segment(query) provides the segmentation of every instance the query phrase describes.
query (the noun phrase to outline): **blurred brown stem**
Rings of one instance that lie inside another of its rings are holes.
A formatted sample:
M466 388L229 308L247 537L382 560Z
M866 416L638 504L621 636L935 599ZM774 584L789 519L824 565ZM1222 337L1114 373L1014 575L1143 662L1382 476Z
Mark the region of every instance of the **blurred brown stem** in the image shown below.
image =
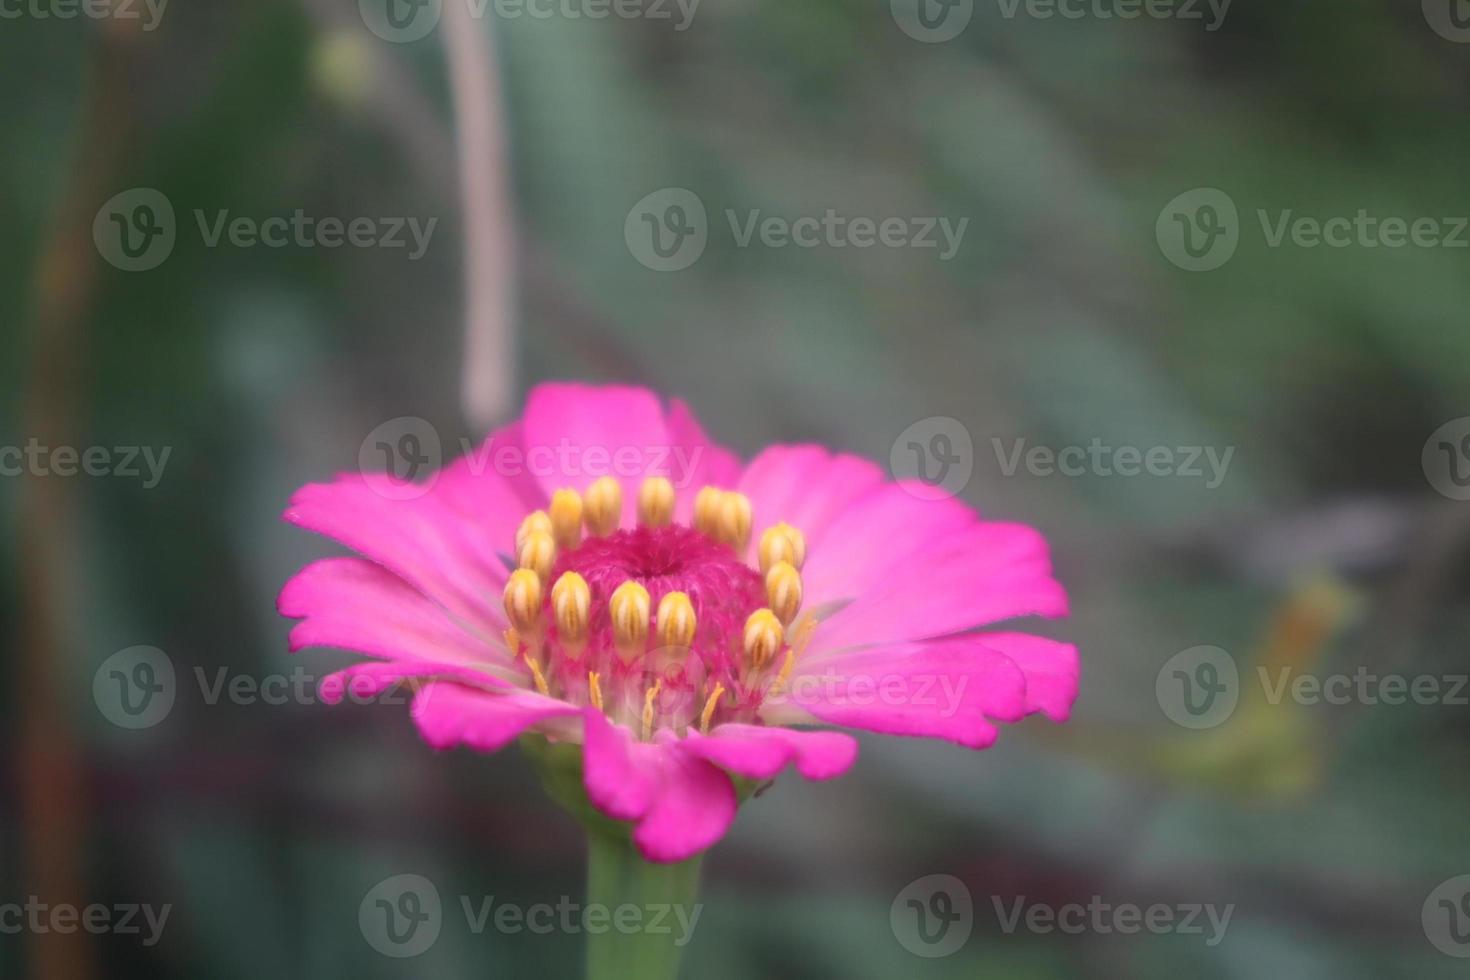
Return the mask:
M76 548L73 484L29 472L23 479L17 507L20 610L18 629L18 771L25 892L48 904L86 905L87 809L76 734L69 720L67 622L75 617L77 576L69 573ZM24 405L24 432L46 446L76 446L85 348L85 325L94 292L98 259L90 236L95 208L106 196L124 131L130 34L124 21L114 20L99 39L83 99L72 171L60 188L56 213L38 258L33 313L33 346ZM67 935L44 931L30 936L30 973L51 980L82 980L95 975L95 961L85 931Z

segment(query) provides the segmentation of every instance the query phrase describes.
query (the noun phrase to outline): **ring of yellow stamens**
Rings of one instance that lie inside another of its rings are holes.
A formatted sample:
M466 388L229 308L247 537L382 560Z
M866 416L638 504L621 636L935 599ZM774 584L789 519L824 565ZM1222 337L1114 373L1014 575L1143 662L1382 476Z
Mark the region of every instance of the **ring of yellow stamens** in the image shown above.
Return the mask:
M631 663L645 652L649 627L651 599L647 590L642 584L630 579L615 589L608 603L615 647L625 663Z
M638 503L639 524L651 528L663 528L672 522L675 505L675 491L671 482L663 477L651 477L644 480L640 487Z
M538 510L530 513L522 520L515 534L515 553L519 555L526 539L533 532L543 532L548 534L552 533L552 523L546 511Z
M790 562L782 560L773 564L765 576L765 586L768 605L783 627L789 626L795 618L801 606L803 595L803 585L800 574Z
M680 592L670 592L663 597L659 604L656 618L659 642L661 647L681 650L691 647L695 637L697 625L696 615L692 603L687 594Z
M597 537L605 537L617 529L620 522L622 510L622 486L613 476L603 476L594 481L583 496L583 518L589 533Z
M556 558L556 548L554 540L549 530L545 531L535 530L525 536L518 550L517 560L519 568L532 570L537 574L543 585L548 581Z
M780 650L784 639L784 627L771 609L758 609L747 618L743 632L743 647L747 661L756 671L762 670L772 661Z
M752 507L748 497L736 491L720 494L716 539L729 545L739 554L744 553L749 541L752 523Z
M552 497L548 514L555 542L559 548L567 551L574 550L582 543L582 530L583 504L581 497L573 490L564 488L555 491Z
M557 629L557 638L564 652L573 659L578 658L586 648L589 630L590 589L584 577L573 571L566 571L559 577L552 589L552 606Z
M508 577L503 596L504 606L507 618L521 640L529 642L539 631L542 611L543 589L541 580L535 571L528 569L517 569Z
M604 707L600 684L600 674L595 671L588 672L588 687L589 703L599 711L603 711Z
M799 571L803 567L805 555L805 539L803 533L786 523L779 523L763 531L758 548L759 569L764 576L776 562L786 561Z

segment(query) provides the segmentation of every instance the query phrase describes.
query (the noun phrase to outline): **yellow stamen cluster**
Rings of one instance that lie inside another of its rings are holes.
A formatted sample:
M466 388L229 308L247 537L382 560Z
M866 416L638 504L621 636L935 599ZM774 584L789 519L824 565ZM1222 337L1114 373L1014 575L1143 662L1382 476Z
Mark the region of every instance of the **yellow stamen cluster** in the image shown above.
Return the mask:
M622 487L616 479L610 476L604 476L597 479L588 489L583 499L584 508L583 516L588 532L594 536L605 537L617 529L621 518L622 508Z
M804 535L797 529L783 522L770 527L762 534L758 549L759 568L763 575L768 573L771 566L778 562L785 561L800 571L804 564L806 545Z
M795 618L801 606L803 595L803 587L800 574L794 565L784 560L772 565L765 575L765 586L768 605L783 626L789 626Z
M557 630L557 637L563 650L573 659L580 657L587 645L589 631L590 589L584 578L576 572L569 571L561 574L552 590L552 604Z
M540 577L531 569L518 569L510 574L503 597L507 618L522 640L528 640L539 632L542 608L543 588Z
M645 652L650 622L651 600L647 589L640 583L630 580L620 585L612 594L609 604L610 616L616 650L625 663L631 663Z
M672 521L675 505L675 492L672 484L668 479L661 477L653 477L644 480L640 488L638 504L639 521L642 525L652 528L667 527Z
M506 642L513 656L523 659L538 691L549 694L548 671L560 688L567 674L550 670L548 641L573 663L584 658L591 642L592 591L583 575L569 570L551 580L559 558L591 538L607 537L617 532L622 520L623 486L607 475L592 482L582 493L569 487L555 491L547 508L527 514L515 533L515 569L507 580L503 598L507 619ZM738 710L751 691L765 685L767 698L783 691L815 625L815 618L802 612L806 540L800 529L779 522L760 533L755 556L763 582L766 605L747 616L740 639L744 667L732 677L709 677L700 690L704 701L696 722L707 733L726 700ZM649 588L631 579L618 586L607 600L613 648L622 664L631 667L654 645L664 652L665 666L687 660L698 636L698 618L690 594L667 592L652 611ZM705 485L694 498L692 525L704 535L744 556L752 540L752 502L743 494ZM642 691L642 699L625 703L621 679L615 689L604 693L603 680L609 666L598 658L586 665L586 681L587 703L632 723L640 720L644 740L651 739L656 725L668 723L661 713L662 679ZM638 488L636 508L639 524L654 530L673 522L677 499L673 485L666 477L649 477ZM686 714L680 723L694 724Z
M758 609L748 617L743 630L743 648L748 661L757 671L762 670L772 662L781 648L784 638L784 629L782 624L774 613L769 609Z
M697 622L694 608L688 596L682 592L670 592L663 597L658 605L657 620L659 646L673 650L683 650L692 646L696 634Z
M519 568L534 571L544 586L548 582L555 560L557 551L554 539L550 531L535 530L524 536L518 547L517 562Z
M549 516L557 546L568 551L573 550L581 544L582 534L583 500L576 491L569 489L560 489L553 494L550 505Z
M696 529L710 538L730 546L738 553L743 553L749 542L752 523L752 505L744 494L733 491L723 491L711 486L701 488L696 497L693 522Z

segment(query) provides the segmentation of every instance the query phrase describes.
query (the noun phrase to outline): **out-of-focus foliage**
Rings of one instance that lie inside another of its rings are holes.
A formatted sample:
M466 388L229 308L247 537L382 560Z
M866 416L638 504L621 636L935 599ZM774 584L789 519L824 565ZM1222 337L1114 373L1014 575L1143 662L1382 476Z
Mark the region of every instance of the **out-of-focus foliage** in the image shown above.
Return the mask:
M1044 628L1081 644L1084 694L1070 726L1028 721L987 752L871 738L853 775L820 787L789 778L750 805L709 860L690 977L1451 977L1463 969L1425 941L1420 904L1437 882L1470 871L1465 707L1247 704L1221 729L1188 731L1160 712L1154 678L1171 655L1199 644L1227 648L1251 678L1258 664L1440 675L1465 672L1465 514L1426 485L1419 454L1430 431L1470 409L1470 286L1463 249L1270 248L1256 215L1463 215L1470 49L1431 32L1414 4L1236 1L1218 31L1191 21L1004 17L1007 4L978 3L966 32L942 45L915 42L880 3L706 0L685 32L662 20L492 19L480 24L504 71L517 235L517 391L545 378L632 379L690 399L715 436L748 452L769 441L817 440L886 460L895 437L919 418L953 416L973 434L976 470L964 496L988 514L1046 528L1075 617ZM277 521L293 487L356 467L364 435L397 415L429 419L450 454L475 432L459 414L461 225L445 57L438 37L391 45L365 29L352 3L218 2L169 6L157 30L132 37L111 105L124 132L109 154L81 159L105 30L87 20L0 20L0 323L0 443L21 446L30 433L22 405L36 372L39 262L66 210L81 186L160 188L179 212L178 245L160 268L130 275L98 262L87 241L61 245L62 274L92 281L72 359L80 444L171 446L165 480L78 480L65 600L65 661L54 665L81 748L83 867L94 900L174 903L165 941L150 949L114 935L91 940L106 977L568 976L581 962L578 936L473 934L457 916L459 895L534 904L581 894L582 845L517 755L430 754L401 708L207 704L194 677L326 672L345 655L288 655L274 591L325 545ZM924 249L739 248L724 212L803 215L968 217L963 249L949 262ZM207 247L193 214L288 215L438 217L432 248L417 262L400 250ZM995 902L1086 903L1096 894L1114 903L1234 903L1230 932L1217 947L1194 935L1005 934ZM1233 446L1228 480L1006 475L997 445ZM362 940L357 905L374 882L406 871L431 877L454 910L438 944L417 961L384 959ZM131 733L100 719L90 697L93 672L113 652L140 643L166 649L186 682L166 724ZM694 189L710 212L710 244L699 262L676 275L648 271L631 257L622 230L632 204L663 186ZM934 872L959 876L975 897L976 933L957 955L919 960L894 940L889 905L907 883ZM1154 238L1161 207L1196 186L1226 189L1241 210L1241 246L1221 269L1190 274L1167 262ZM25 896L18 794L5 792L1 903ZM15 528L0 542L6 623L21 615ZM25 700L17 639L7 634L4 732ZM27 962L19 939L0 935L0 970L13 975ZM1329 594L1318 629L1280 625ZM20 486L1 478L0 501L13 513Z

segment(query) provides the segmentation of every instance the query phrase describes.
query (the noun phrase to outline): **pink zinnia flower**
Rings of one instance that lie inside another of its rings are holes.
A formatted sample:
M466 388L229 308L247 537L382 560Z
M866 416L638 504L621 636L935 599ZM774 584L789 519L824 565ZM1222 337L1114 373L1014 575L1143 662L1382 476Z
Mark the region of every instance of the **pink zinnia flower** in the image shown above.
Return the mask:
M323 559L306 567L285 585L278 608L294 619L290 647L339 647L377 658L332 675L322 685L327 701L412 683L414 721L430 745L495 751L528 731L557 742L582 744L586 796L602 814L634 824L633 839L646 859L672 863L699 853L723 836L738 808L734 777L766 782L790 764L807 779L832 779L852 766L857 746L851 735L789 726L833 725L897 735L938 738L979 749L996 741L997 726L1037 711L1062 722L1077 694L1078 664L1074 646L1018 632L972 632L1015 616L1064 616L1067 596L1053 576L1044 539L1029 526L989 521L925 485L888 481L878 464L814 446L771 446L746 464L708 437L682 401L665 407L646 389L555 384L533 390L523 417L422 485L353 473L299 490L284 519L337 540L364 556Z

